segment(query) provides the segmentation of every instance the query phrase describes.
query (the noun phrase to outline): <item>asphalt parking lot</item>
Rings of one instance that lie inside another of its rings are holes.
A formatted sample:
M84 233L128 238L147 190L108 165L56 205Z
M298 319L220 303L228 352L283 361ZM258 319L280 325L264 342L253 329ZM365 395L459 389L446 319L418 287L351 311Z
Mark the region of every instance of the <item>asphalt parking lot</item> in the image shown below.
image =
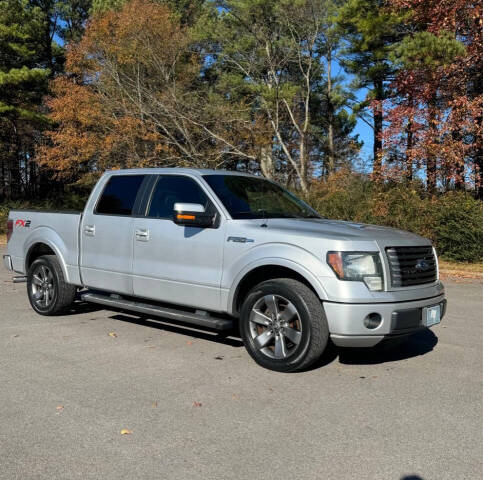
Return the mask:
M357 351L335 351L318 367L304 373L284 374L263 370L251 360L237 337L225 337L79 303L68 315L51 318L38 316L29 307L24 284L12 284L9 273L0 267L0 479L30 479L340 479L429 480L482 478L483 465L482 390L483 380L483 283L447 283L448 311L443 323L399 346Z

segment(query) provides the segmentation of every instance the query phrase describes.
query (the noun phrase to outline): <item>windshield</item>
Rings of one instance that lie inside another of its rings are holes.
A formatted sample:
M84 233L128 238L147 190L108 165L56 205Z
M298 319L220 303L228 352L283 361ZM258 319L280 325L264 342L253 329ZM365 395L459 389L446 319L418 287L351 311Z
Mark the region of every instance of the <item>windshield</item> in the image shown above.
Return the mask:
M223 203L233 219L280 218L321 218L318 214L306 204L288 191L276 184L262 178L233 175L218 175L214 174L203 177Z

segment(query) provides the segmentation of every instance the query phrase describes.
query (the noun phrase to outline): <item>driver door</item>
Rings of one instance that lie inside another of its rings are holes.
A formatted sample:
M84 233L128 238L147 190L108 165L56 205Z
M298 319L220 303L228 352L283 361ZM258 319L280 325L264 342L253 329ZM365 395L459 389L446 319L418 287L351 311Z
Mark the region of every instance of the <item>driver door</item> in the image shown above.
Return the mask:
M158 176L146 206L146 216L134 219L133 286L135 296L181 305L190 306L208 310L220 310L220 290L222 270L225 222L201 185L191 176L166 174ZM194 203L204 205L205 211L217 213L218 219L214 228L205 228L176 225L173 221L173 209L175 203Z

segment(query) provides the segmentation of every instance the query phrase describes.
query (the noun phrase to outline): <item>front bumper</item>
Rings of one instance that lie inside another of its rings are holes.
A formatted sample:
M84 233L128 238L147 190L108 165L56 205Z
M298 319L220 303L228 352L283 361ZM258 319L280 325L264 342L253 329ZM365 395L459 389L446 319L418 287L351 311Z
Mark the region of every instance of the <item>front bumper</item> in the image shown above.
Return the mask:
M3 255L3 264L6 269L10 271L14 270L13 269L13 266L11 256L9 255Z
M443 318L446 308L446 302L444 294L429 298L407 302L356 304L325 302L323 304L327 319L332 341L338 346L347 347L370 347L375 345L386 337L410 334L427 327L422 323L426 307L437 305L441 305L441 318ZM371 314L380 315L381 321L378 327L371 329L366 327L363 320Z

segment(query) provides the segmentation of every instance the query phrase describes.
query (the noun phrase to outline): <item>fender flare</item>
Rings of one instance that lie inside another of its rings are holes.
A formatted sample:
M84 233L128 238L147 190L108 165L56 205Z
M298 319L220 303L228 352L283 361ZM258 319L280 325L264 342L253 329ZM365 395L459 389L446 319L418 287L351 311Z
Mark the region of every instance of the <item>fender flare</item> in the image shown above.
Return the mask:
M248 274L259 267L270 266L278 266L290 269L303 277L312 287L321 300L327 300L327 294L322 284L318 278L304 266L292 260L280 257L263 257L249 263L241 270L238 273L234 279L229 290L227 302L227 310L230 315L235 315L236 313L235 303L239 285L245 277Z
M67 248L61 237L51 228L44 226L43 227L39 227L33 231L24 244L25 258L24 263L25 273L28 273L28 262L33 248L38 244L42 244L46 245L53 250L59 261L66 282L69 283L71 279L69 277L67 266L65 260L65 254Z

